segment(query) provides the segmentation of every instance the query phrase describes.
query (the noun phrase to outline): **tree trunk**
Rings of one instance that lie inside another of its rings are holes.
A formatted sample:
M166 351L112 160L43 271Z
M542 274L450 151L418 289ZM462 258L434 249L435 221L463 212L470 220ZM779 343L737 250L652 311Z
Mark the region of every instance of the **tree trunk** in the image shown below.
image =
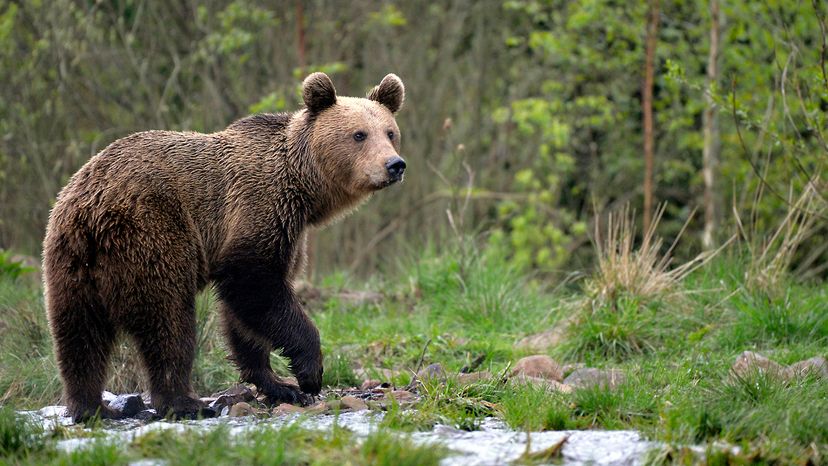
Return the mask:
M719 198L716 187L715 177L719 162L720 140L717 111L712 94L718 79L718 63L720 32L720 13L718 0L710 0L710 14L711 18L710 33L710 44L707 69L705 101L706 106L703 115L703 132L704 140L703 153L704 205L705 219L702 241L704 249L712 249L715 245L715 234L719 219Z
M296 0L295 2L297 59L299 68L302 69L302 73L307 73L306 49L304 15L303 6L304 0ZM316 231L312 229L307 230L305 244L305 262L304 277L308 282L312 281L316 257L317 235Z
M659 0L650 0L647 27L646 43L645 74L642 105L643 110L644 150L645 173L644 180L644 210L643 214L644 222L644 232L648 231L651 223L653 208L654 135L653 126L653 113L652 109L655 53L658 29L659 9Z

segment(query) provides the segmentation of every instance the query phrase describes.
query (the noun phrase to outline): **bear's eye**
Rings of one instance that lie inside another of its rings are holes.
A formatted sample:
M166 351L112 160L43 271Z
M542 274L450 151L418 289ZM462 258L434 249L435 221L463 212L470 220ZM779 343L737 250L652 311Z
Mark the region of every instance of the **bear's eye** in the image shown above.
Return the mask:
M390 140L394 140L395 136L395 133L392 131L388 131L387 135Z
M367 137L366 133L362 131L357 131L359 132L354 133L353 137L355 141L359 142L364 141Z

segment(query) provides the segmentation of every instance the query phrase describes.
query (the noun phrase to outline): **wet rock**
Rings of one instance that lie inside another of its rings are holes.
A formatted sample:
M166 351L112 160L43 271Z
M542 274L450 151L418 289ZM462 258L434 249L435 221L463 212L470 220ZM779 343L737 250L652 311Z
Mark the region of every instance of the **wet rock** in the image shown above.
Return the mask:
M68 417L69 415L68 411L66 407L67 406L54 405L41 408L38 412L39 415L46 418L61 417Z
M372 390L381 386L382 382L378 380L372 379L368 379L363 382L360 387L361 390Z
M428 366L420 370L417 374L417 378L424 381L427 380L446 380L446 373L443 367L440 363L436 363Z
M521 375L531 377L535 377L554 380L559 382L563 380L563 374L560 365L550 357L546 355L533 355L521 359L516 363L511 375L516 376Z
M255 399L255 394L250 388L244 385L238 384L226 390L211 395L216 399L208 405L217 411L224 411L224 408L228 408L236 404L243 402L249 402Z
M622 384L626 381L626 376L621 370L616 369L579 368L573 371L563 382L563 383L576 389L582 388L601 387L613 389Z
M365 401L362 400L353 396L343 396L340 400L341 408L345 409L349 409L353 411L358 411L367 410L368 406Z
M522 375L512 377L511 382L513 383L536 386L535 387L562 393L571 393L574 387L554 380Z
M481 372L464 373L458 374L456 379L458 384L462 386L468 385L482 381L491 380L494 376L488 371L479 371Z
M780 379L787 379L787 373L786 368L776 362L771 360L766 357L751 351L743 351L737 358L730 370L734 376L743 378L755 373L763 374Z
M143 411L147 408L142 398L139 394L128 394L126 395L118 395L108 403L108 406L123 415L128 417L132 417Z
M786 375L788 379L813 375L824 379L828 379L828 362L824 357L819 356L794 363L786 368Z
M148 422L163 419L157 413L154 409L145 409L134 416L135 419L145 422Z
M292 414L300 414L305 412L305 409L301 407L286 403L283 403L273 408L272 413L275 416L284 416Z
M229 417L241 417L253 415L255 414L255 411L251 405L246 402L242 401L233 405L230 408L228 414Z

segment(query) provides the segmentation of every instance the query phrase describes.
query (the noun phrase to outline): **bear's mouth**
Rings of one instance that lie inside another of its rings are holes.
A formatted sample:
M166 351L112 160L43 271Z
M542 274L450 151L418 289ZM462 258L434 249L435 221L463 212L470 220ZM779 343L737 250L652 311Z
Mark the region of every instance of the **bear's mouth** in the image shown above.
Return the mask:
M397 183L401 183L403 181L404 175L400 175L399 177L389 178L385 180L378 184L376 188L380 190Z

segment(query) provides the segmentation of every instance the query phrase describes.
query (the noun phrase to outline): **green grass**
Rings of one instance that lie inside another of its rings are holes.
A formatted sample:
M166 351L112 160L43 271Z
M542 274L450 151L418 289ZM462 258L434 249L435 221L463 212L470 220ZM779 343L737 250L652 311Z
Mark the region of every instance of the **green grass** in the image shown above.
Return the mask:
M382 304L354 305L332 299L308 309L321 332L325 356L325 385L343 388L359 384L358 369L375 374L390 368L399 387L408 384L417 368L440 362L449 374L447 382L428 380L419 389L422 400L413 411L391 404L375 433L362 443L341 428L324 434L298 428L264 429L234 444L222 430L188 434L157 433L140 438L124 449L101 443L68 456L54 452L50 435L33 436L24 423L18 430L7 409L0 419L5 462L28 464L124 464L139 458L158 458L174 464L196 464L205 459L219 464L264 462L274 457L273 464L333 464L347 460L357 464L421 464L438 461L445 453L442 449L417 449L405 438L405 432L430 429L438 423L474 431L487 416L497 416L517 430L584 429L634 429L669 445L653 457L654 463L688 463L699 459L683 445L700 444L709 448L708 461L783 463L812 461L818 463L828 456L828 417L815 414L828 412L828 381L811 377L784 383L756 375L743 379L732 379L728 370L739 353L752 349L784 364L828 353L828 287L823 283L786 283L786 293L769 295L743 284L746 260L734 251L724 254L660 294L643 296L621 290L600 300L577 284L559 290L537 277L528 277L486 252L466 248L433 253L403 262L397 273L372 278L367 288L385 293ZM22 276L0 278L0 394L3 403L23 409L58 403L60 391L38 283ZM521 337L548 329L567 319L573 321L563 343L548 353L561 362L624 370L628 380L615 389L593 388L567 394L502 381L513 362L529 353L514 346ZM238 380L220 336L213 295L208 291L198 298L199 348L194 375L196 389L205 396ZM454 374L469 366L492 373L492 378L469 385L460 384ZM342 273L321 280L333 288L359 288L361 281ZM110 380L115 389L141 383L140 372L121 371ZM720 440L742 448L738 457L712 446ZM287 373L286 360L275 355L272 359L278 372ZM113 365L132 358L127 345Z

